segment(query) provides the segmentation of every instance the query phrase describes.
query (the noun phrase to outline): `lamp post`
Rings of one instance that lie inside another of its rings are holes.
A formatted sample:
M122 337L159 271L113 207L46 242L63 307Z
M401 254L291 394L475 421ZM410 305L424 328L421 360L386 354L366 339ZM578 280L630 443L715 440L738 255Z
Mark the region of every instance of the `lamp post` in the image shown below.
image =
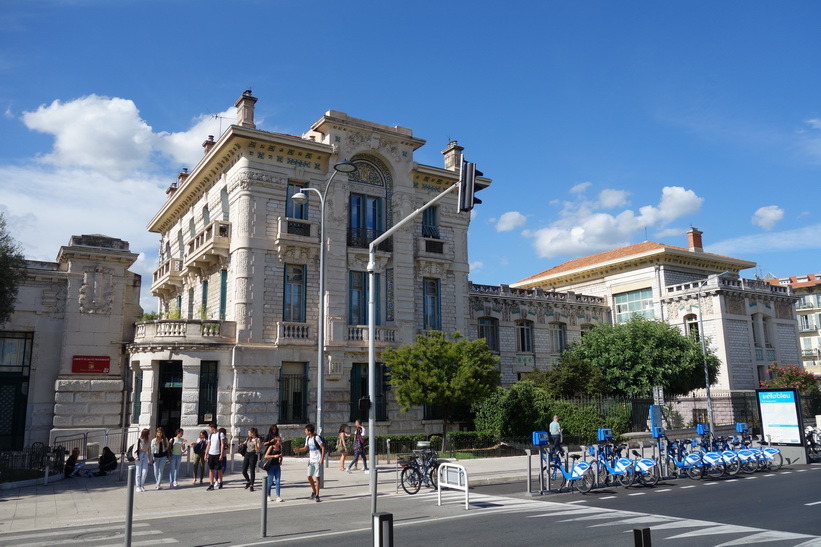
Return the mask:
M711 394L711 385L709 377L708 357L705 340L706 336L704 330L703 324L702 297L702 290L707 283L712 279L716 279L724 277L731 277L734 275L728 272L724 272L720 274L712 274L700 282L698 287L697 300L699 312L698 316L699 332L699 337L702 351L705 379L706 395L708 415L708 420L711 434L715 435L713 408Z
M325 309L325 266L324 262L326 245L325 238L325 199L330 186L337 173L350 173L356 171L356 166L346 159L333 165L334 171L326 183L323 191L313 188L305 188L292 196L292 200L299 204L304 204L308 201L305 192L315 192L320 199L320 243L319 266L319 312L317 334L317 402L316 425L317 433L321 434L323 429L324 355L326 314Z

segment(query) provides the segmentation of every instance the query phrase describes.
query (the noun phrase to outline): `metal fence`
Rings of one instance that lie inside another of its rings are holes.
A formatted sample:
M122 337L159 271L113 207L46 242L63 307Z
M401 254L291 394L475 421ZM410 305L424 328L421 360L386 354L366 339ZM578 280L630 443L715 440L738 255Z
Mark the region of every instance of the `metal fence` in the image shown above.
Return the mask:
M3 480L11 471L26 470L44 472L48 465L50 474L62 473L66 455L65 449L60 448L51 450L46 446L41 443L35 443L30 446L21 450L7 451L0 451L0 480Z

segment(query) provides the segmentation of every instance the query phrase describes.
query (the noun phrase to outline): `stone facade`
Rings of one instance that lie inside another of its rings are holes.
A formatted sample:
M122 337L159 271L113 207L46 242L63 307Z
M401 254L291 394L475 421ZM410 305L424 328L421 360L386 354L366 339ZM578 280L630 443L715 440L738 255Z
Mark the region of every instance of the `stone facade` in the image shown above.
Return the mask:
M771 275L766 277L769 283L775 286L789 286L799 299L796 308L798 322L800 351L800 361L805 369L813 373L817 378L821 378L821 274L806 274L781 278L775 278ZM781 334L789 337L789 332Z
M56 262L27 261L27 278L21 284L13 315L0 331L5 376L0 404L4 409L0 434L0 447L19 448L35 442L49 444L50 439L73 432L123 427L128 376L123 347L133 336L134 323L143 311L139 306L140 276L127 270L137 258L125 241L101 235L71 236L67 246L61 247Z
M325 435L360 416L357 403L366 379L367 345L367 243L458 181L462 148L453 143L444 151L446 168L416 164L413 152L425 143L406 128L385 126L329 110L302 138L257 130L253 118L254 97L247 91L237 102L239 119L216 141L207 139L203 160L168 189L168 200L148 226L160 236L160 264L152 279L152 293L159 298L164 320L139 324L129 352L136 385L131 419L135 425L200 428L213 419L234 434L253 426L266 430L272 422L299 435L305 423L316 421L316 374L324 375L323 412ZM377 356L385 348L413 342L417 334L432 329L465 332L468 285L467 234L470 214L458 213L456 192L452 192L426 214L392 236L377 252L378 293ZM400 412L390 391L379 389L379 433L419 432L422 409ZM317 367L320 244L325 246L325 363ZM347 158L358 168L352 173L334 172L334 165ZM314 189L324 196L324 241L318 240L322 225L320 199ZM292 199L300 190L309 198L305 206ZM206 324L219 335L206 337ZM480 178L481 188L491 182ZM442 426L431 423L434 432Z

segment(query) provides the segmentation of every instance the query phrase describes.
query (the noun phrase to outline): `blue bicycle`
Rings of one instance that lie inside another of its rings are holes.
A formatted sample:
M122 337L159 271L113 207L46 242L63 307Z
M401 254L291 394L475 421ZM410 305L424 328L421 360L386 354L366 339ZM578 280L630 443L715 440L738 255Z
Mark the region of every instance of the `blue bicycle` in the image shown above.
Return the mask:
M556 481L560 475L562 480L559 490L566 488L564 487L576 488L583 493L589 492L593 487L595 481L590 463L585 461L577 461L582 457L579 455L569 455L573 462L568 471L562 463L561 457L565 453L560 449L558 450L551 450L549 456L544 450L541 455L544 465L542 470L547 469L549 478L551 482Z

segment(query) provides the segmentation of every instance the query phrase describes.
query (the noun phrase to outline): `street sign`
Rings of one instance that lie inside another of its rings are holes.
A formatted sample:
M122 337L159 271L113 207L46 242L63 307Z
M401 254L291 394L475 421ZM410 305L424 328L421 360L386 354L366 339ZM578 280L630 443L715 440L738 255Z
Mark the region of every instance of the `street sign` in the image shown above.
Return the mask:
M664 394L662 386L653 386L653 394L654 404L660 406L664 404Z

